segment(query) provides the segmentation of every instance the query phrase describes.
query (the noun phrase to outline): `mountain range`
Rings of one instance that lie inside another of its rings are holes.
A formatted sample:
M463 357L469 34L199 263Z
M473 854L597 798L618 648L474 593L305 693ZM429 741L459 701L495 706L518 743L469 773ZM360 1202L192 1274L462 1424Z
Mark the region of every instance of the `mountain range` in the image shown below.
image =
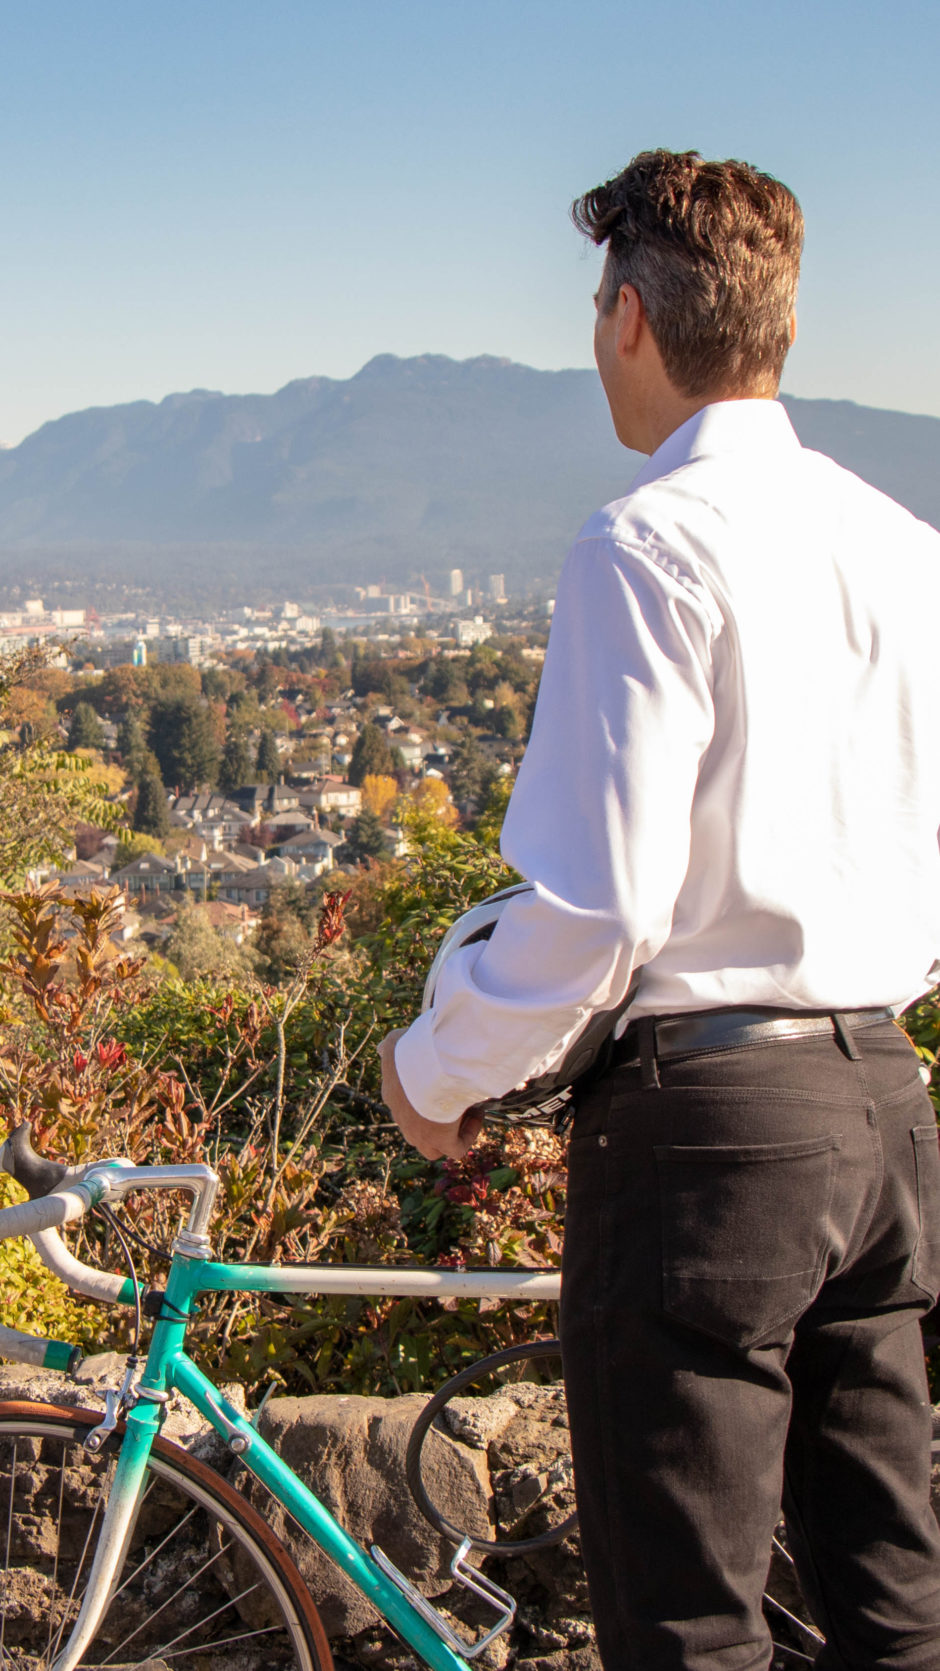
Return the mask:
M555 577L570 539L591 510L624 492L640 461L617 444L596 373L588 370L545 372L489 356L458 362L432 354L406 360L382 354L349 379L300 378L272 395L228 395L204 390L76 413L46 424L16 447L0 452L0 591L42 588L83 597L128 586L179 604L315 597L322 589L380 580L402 585L426 573L435 589L452 566L472 577L501 571L512 589ZM784 398L802 443L829 454L940 528L940 419L858 406L848 401Z

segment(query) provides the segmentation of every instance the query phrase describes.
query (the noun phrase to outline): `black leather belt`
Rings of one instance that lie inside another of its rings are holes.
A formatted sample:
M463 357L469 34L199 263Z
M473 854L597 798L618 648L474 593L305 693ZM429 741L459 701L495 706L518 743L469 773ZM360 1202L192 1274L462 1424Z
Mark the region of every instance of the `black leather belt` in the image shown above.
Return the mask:
M641 1066L640 1028L652 1021L652 1040L656 1059L666 1059L682 1055L715 1052L773 1041L828 1033L841 1038L871 1026L896 1019L888 1008L867 1009L851 1012L806 1012L763 1008L726 1008L661 1017L643 1018L630 1024L621 1038L614 1042L609 1060L611 1066Z

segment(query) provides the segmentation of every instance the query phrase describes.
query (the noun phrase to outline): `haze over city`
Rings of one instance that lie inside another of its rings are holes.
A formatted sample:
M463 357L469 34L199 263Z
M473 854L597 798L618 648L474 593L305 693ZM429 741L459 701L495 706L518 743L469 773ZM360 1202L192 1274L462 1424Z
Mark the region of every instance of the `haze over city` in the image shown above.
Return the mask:
M940 364L933 278L940 254L936 190L938 9L916 0L855 6L847 0L763 5L682 0L659 12L613 0L477 1L472 8L354 0L340 8L298 0L205 0L196 8L168 0L157 10L101 0L80 7L52 0L40 9L1 4L4 46L0 70L0 142L7 160L0 301L6 323L0 367L0 440L9 445L61 414L200 387L267 394L300 376L349 377L376 354L498 355L545 370L591 364L591 298L600 264L565 218L569 199L619 168L636 150L657 145L744 157L785 179L801 198L809 224L797 341L784 382L787 393L940 415Z

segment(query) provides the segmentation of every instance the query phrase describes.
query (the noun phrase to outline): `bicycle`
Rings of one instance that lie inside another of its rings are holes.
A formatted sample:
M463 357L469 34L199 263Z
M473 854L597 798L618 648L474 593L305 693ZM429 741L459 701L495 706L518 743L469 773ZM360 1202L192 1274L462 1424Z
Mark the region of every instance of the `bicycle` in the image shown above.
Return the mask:
M512 1625L517 1606L508 1592L469 1563L471 1554L501 1548L446 1526L445 1535L458 1545L450 1569L455 1582L497 1616L474 1641L461 1635L376 1546L362 1550L265 1440L255 1424L225 1398L185 1352L185 1329L200 1293L421 1295L556 1300L559 1272L396 1269L391 1267L234 1265L213 1261L207 1232L219 1180L208 1166L134 1166L120 1156L71 1170L34 1155L24 1126L0 1148L0 1164L26 1186L31 1199L0 1211L0 1236L28 1235L48 1267L72 1288L100 1302L134 1307L135 1341L121 1385L107 1392L105 1413L27 1402L0 1403L0 1536L5 1548L0 1594L0 1666L11 1671L72 1671L77 1666L168 1671L187 1665L202 1671L332 1671L333 1659L316 1606L292 1560L263 1518L226 1478L159 1435L163 1412L176 1394L189 1401L240 1462L367 1597L381 1617L432 1671L462 1671ZM143 1189L185 1191L193 1197L188 1221L173 1243L166 1285L142 1295L128 1242L113 1219L131 1275L100 1272L76 1259L59 1236L60 1227ZM63 1372L75 1367L77 1348L0 1327L0 1355ZM410 1477L420 1508L436 1511L421 1499L421 1449L431 1424L455 1391L452 1380L428 1405L409 1454ZM497 1374L558 1347L541 1341L486 1361ZM145 1360L137 1355L144 1312L154 1321ZM535 1537L539 1546L571 1529L568 1521Z

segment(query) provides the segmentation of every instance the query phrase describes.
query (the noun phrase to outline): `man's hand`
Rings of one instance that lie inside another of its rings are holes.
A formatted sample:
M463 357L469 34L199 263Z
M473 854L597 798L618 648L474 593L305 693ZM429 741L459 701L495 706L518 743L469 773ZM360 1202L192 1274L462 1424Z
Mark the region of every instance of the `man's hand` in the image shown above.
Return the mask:
M408 1142L426 1159L462 1158L474 1144L483 1126L483 1116L466 1113L451 1123L430 1121L419 1114L409 1101L401 1085L394 1059L395 1044L406 1029L396 1029L388 1034L378 1048L382 1067L382 1099Z

